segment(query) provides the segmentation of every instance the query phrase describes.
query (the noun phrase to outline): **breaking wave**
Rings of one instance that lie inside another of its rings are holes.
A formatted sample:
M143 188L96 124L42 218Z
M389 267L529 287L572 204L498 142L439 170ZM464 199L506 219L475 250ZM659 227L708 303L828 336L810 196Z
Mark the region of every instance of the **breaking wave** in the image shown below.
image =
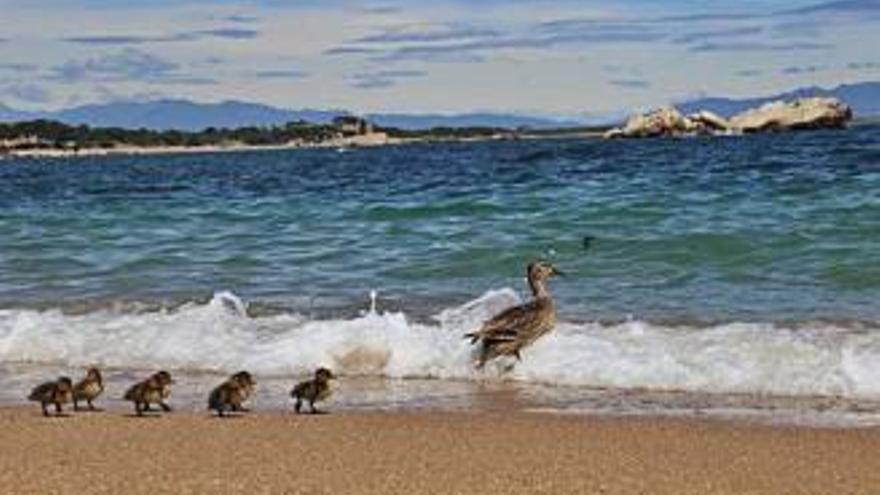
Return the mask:
M513 289L490 291L478 299L435 315L433 323L415 323L401 313L386 313L372 309L353 319L311 320L295 313L256 317L248 316L247 304L230 292L217 293L207 304L191 303L175 309L141 313L102 310L80 315L67 315L58 310L43 311L16 309L0 310L0 363L31 363L82 367L94 364L114 368L164 368L230 372L241 368L267 376L307 373L318 365L330 365L343 375L472 380L513 380L554 385L804 396L833 395L860 398L880 398L880 326L855 328L825 323L790 325L745 322L698 326L670 326L635 320L613 324L560 322L556 330L523 352L523 361L506 370L512 362L502 362L484 371L473 370L474 349L461 337L494 313L519 301Z

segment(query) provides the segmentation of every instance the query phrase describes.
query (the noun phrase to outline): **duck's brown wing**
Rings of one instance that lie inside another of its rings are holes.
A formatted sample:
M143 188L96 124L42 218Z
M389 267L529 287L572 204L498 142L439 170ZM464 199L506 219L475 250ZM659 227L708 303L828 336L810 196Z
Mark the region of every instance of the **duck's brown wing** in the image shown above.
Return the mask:
M125 393L123 397L125 400L134 401L139 400L142 394L142 390L144 387L144 382L140 382L128 388Z
M219 409L226 405L228 395L229 383L225 382L212 390L208 399L208 410L214 410Z
M90 382L86 379L83 379L75 384L73 388L73 393L78 396L82 395L85 391Z
M497 343L516 340L519 331L524 328L528 328L532 326L537 318L536 303L533 301L528 303L510 308L497 315L484 323L482 327L477 331L465 335L466 338L470 338L472 344L482 340L485 343Z
M36 401L41 401L51 396L54 391L56 386L56 382L45 382L33 388L31 392L28 397L29 400Z

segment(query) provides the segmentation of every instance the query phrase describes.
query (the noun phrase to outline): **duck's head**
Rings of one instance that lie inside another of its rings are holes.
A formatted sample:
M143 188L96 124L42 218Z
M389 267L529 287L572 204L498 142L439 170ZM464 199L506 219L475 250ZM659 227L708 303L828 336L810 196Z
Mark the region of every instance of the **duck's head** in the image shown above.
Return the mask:
M171 376L169 372L163 370L158 372L153 376L158 383L163 386L165 386L175 383Z
M240 371L232 376L233 380L242 386L253 386L257 384L250 373L246 371Z
M550 263L545 261L536 261L529 264L527 268L527 276L529 280L540 281L546 280L555 276L560 276L564 274Z
M321 367L316 370L315 374L315 378L320 381L325 381L336 378L330 369L323 367Z
M550 263L545 261L536 261L529 264L527 268L527 278L532 291L535 296L548 296L545 284L547 280L553 277L563 275L563 273Z
M71 379L65 376L60 376L57 381L57 389L63 392L71 391L73 387L73 383Z
M98 382L102 382L102 376L100 370L94 367L93 367L89 369L88 368L86 376L87 380Z

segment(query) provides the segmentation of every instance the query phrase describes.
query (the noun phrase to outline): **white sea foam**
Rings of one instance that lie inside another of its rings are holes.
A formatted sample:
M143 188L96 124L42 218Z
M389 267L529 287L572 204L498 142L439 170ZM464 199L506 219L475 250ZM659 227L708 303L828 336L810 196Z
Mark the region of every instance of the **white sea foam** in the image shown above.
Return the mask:
M407 378L449 378L471 380L509 379L557 385L787 395L838 395L860 398L880 398L880 328L856 331L825 325L794 329L764 323L734 323L705 327L667 327L634 320L614 325L560 323L556 330L523 352L523 361L504 373L505 362L479 373L473 369L473 348L461 336L495 312L519 301L512 289L493 291L470 303L440 312L434 324L413 323L403 314L371 311L350 320L311 320L291 314L249 318L246 305L232 293L219 293L207 304L192 304L170 311L137 314L103 311L80 315L64 315L60 311L0 310L0 363L43 363L82 367L93 364L109 367L232 371L245 368L262 375L305 374L318 365L328 365L344 375L368 375Z

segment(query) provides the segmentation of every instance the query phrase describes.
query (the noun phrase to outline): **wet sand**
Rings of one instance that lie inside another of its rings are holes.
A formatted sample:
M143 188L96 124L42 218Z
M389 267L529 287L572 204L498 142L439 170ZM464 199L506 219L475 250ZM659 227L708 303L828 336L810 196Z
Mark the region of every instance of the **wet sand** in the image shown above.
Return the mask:
M722 494L874 494L880 485L880 429L833 429L784 427L692 419L624 418L515 413L420 412L416 413L348 412L311 416L268 411L224 420L193 413L175 413L162 417L134 418L119 410L100 413L82 413L62 418L42 418L35 407L0 407L0 493L286 493L391 494L452 493L513 494L519 493Z

